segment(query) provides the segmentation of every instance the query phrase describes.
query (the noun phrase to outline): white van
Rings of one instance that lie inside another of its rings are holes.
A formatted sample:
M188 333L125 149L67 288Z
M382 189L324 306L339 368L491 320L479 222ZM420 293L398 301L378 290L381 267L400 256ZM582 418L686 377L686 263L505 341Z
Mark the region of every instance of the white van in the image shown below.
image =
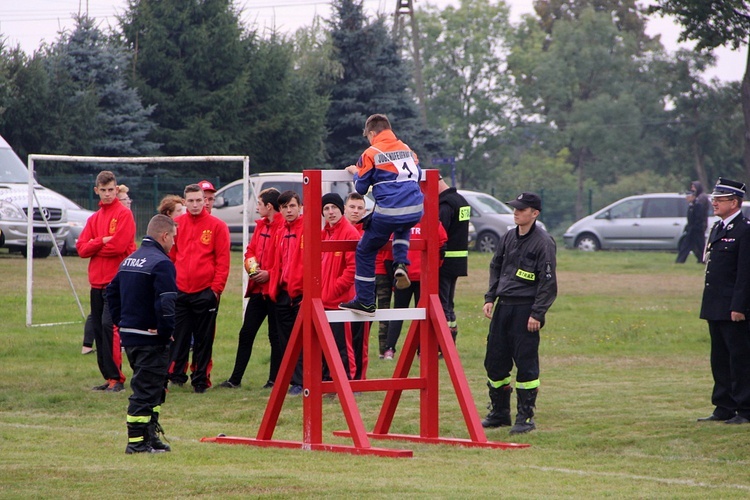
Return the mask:
M243 180L239 179L219 189L216 194L216 200L211 214L227 223L229 228L232 245L242 245L243 197ZM289 190L297 192L303 202L303 174L299 172L277 172L273 173L260 173L250 175L249 205L251 212L249 216L249 233L253 234L255 227L255 220L259 217L255 210L257 201L257 194L263 190L272 187L282 192ZM347 195L354 190L353 182L333 182L323 181L322 186L322 193L336 192L341 195L342 199L346 199ZM366 197L366 204L371 205L372 203Z
M26 256L27 250L28 181L28 169L4 139L0 135L0 234L0 246L6 247L12 252L19 252ZM35 206L33 210L33 258L45 258L49 256L53 247L62 245L69 230L65 206L65 202L59 194L36 183L33 190L42 207ZM48 220L52 234L51 238L45 226L43 214Z

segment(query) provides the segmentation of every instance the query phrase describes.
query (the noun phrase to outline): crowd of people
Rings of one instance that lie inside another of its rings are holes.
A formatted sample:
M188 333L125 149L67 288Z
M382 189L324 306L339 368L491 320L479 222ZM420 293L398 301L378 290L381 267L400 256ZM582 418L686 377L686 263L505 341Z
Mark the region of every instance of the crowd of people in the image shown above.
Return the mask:
M81 257L90 259L91 314L86 328L93 334L99 369L105 382L93 389L114 393L124 389L121 351L125 352L133 372L127 417L128 441L126 453L157 453L170 451L170 446L162 442L159 418L169 385L182 387L189 382L194 393L202 394L212 387L212 353L218 312L230 269L230 240L227 225L211 213L216 190L208 180L185 186L183 196L167 195L151 220L140 248L135 247L135 222L129 207L128 187L117 186L114 174L105 170L98 175L94 189L100 198L99 210L89 220L76 246ZM321 298L325 309L343 309L372 318L377 308L391 307L391 296L395 297L394 307L407 307L420 299L420 252L409 251L410 239L422 237L419 222L423 215L422 174L416 154L394 134L386 116L374 114L365 121L364 135L370 144L356 164L346 168L353 176L355 190L345 199L332 192L322 197L322 240L357 240L356 251L324 252L321 267ZM491 265L490 289L485 297L484 313L491 318L486 362L492 407L483 424L487 427L510 425L510 371L514 363L518 366L519 415L511 432L527 432L534 428L533 411L538 383L538 344L545 313L556 297L554 242L535 222L542 206L537 195L526 192L513 202L518 226L505 237ZM272 362L263 388L273 388L302 302L303 278L304 218L302 200L299 193L269 188L258 194L256 229L244 253L244 269L249 278L245 296L247 302L231 375L218 387L240 389L260 326L266 321ZM454 342L458 332L454 304L457 277L467 276L469 205L441 176L439 183L439 240L441 247L439 296ZM334 339L347 378L354 380L367 378L369 321L330 324ZM402 325L400 321L380 322L379 357L384 360L394 359ZM302 394L302 358L300 354L287 393L292 396ZM364 195L371 191L376 203L372 213L366 214ZM330 368L323 365L323 379L331 379Z

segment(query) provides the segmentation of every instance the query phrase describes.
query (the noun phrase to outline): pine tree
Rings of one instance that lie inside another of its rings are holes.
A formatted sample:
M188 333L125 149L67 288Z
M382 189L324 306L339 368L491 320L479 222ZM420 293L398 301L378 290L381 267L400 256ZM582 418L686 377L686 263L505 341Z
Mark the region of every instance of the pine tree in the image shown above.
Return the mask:
M370 114L379 113L388 115L397 136L412 147L422 159L431 157L424 145L429 134L421 129L416 105L408 90L411 74L410 68L402 61L398 48L386 28L384 20L381 16L370 23L364 14L361 1L351 0L336 0L334 4L335 16L331 21L332 30L331 34L336 55L343 69L343 76L333 87L327 118L329 134L325 144L329 163L335 168L343 168L354 163L368 144L361 134L366 119Z

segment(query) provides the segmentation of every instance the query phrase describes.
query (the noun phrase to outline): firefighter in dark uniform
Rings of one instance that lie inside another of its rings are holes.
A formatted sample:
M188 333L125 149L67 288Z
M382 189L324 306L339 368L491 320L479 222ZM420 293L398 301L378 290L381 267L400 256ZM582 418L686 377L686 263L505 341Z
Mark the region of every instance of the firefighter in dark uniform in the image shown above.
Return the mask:
M745 184L720 177L712 194L712 204L715 215L722 219L712 227L707 247L705 283L701 307L700 318L707 320L711 342L710 360L714 383L711 402L716 407L711 415L697 421L723 421L728 424L744 424L750 422L750 335L748 317L750 313L750 221L743 216L741 208L746 189Z
M487 373L490 399L490 412L482 422L483 427L510 426L511 369L516 365L517 417L509 433L514 434L529 432L536 428L533 418L539 384L539 354L540 331L545 322L545 315L557 296L556 265L556 245L554 239L535 222L541 210L541 199L537 194L525 192L508 203L514 210L514 220L517 226L502 237L490 265L489 289L485 296L483 311L486 317L491 319L484 365Z
M703 191L702 184L698 181L693 181L686 195L688 203L687 223L685 227L675 263L684 263L687 259L688 255L692 251L696 258L699 264L703 264L703 257L705 246L705 236L707 225L707 219L710 207L710 201L707 195Z
M130 397L127 415L128 443L125 453L157 453L170 451L170 446L162 442L158 436L163 432L159 423L161 405L165 402L169 356L169 343L174 331L177 291L175 266L167 256L173 245L177 228L175 223L169 216L159 214L152 218L140 248L123 261L116 276L107 288L107 295L113 320L119 327L121 339L133 372L131 383L133 393Z
M471 208L463 196L459 194L455 188L447 185L441 176L439 182L439 218L448 236L443 262L439 272L439 296L454 343L457 337L457 323L454 308L454 301L457 279L468 274L468 246L469 224Z

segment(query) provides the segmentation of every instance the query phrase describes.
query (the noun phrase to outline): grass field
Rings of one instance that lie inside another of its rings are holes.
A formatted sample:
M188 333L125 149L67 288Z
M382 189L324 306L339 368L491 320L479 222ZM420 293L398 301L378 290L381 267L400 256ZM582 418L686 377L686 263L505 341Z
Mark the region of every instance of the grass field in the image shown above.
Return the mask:
M537 431L514 440L532 444L525 450L485 450L391 442L385 445L414 450L413 459L393 459L201 443L199 438L218 434L255 436L269 392L261 389L267 375L270 349L262 328L246 375L240 390L212 389L200 396L185 389L171 390L161 417L174 452L155 456L127 456L125 419L128 391L112 394L89 391L100 380L94 357L80 355L82 324L25 328L25 259L0 252L0 448L0 498L103 498L109 495L125 498L163 497L186 498L310 497L533 498L708 498L744 497L750 495L750 427L695 423L696 418L711 413L708 328L698 317L703 268L691 262L677 267L673 254L625 252L583 253L559 250L559 294L542 333L542 385L537 408ZM459 353L480 414L486 413L487 397L482 363L488 322L481 313L489 256L472 254L470 276L458 281ZM81 320L58 260L52 258L35 261L35 323ZM231 282L222 302L214 354L213 383L224 381L232 370L241 316L240 253L234 252ZM469 437L443 368L441 383L441 436ZM287 398L274 438L301 440L301 400ZM411 391L403 397L391 432L418 434L418 396ZM349 444L349 440L330 436L330 431L346 428L337 400L324 400L325 442ZM367 427L372 429L383 394L368 393L357 398ZM64 258L87 307L86 261L73 257ZM388 377L394 365L374 358L370 363L369 378ZM490 440L510 441L506 428L487 431ZM376 338L371 337L370 352L377 355Z

